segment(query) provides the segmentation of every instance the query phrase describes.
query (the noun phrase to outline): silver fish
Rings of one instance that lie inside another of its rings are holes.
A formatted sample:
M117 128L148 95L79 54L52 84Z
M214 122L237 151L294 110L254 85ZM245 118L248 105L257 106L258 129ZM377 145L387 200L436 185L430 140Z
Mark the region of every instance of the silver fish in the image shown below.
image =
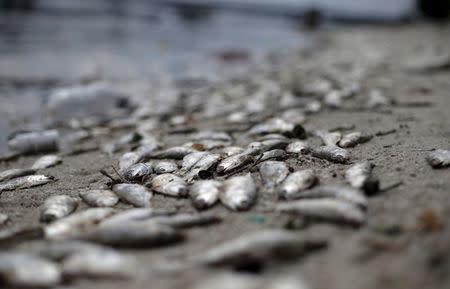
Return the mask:
M153 170L151 164L147 163L137 163L123 170L123 177L128 181L133 182L137 181L141 181L148 176L152 174Z
M32 169L11 169L4 171L0 173L0 182L1 182L24 176L26 176L34 174L36 171L36 169Z
M194 165L186 176L185 180L189 183L190 183L195 179L200 178L199 173L203 171L210 171L212 167L213 168L223 159L223 155L219 154L210 153L205 155Z
M312 156L319 158L324 159L331 162L338 163L346 163L348 162L350 157L348 152L344 149L341 148L337 146L322 146L318 148L313 148L311 151Z
M199 150L193 148L180 146L176 146L157 153L152 154L151 153L150 158L161 159L182 159L187 155L198 151Z
M43 240L28 242L19 245L19 250L39 256L54 261L59 262L72 255L78 253L90 251L90 252L100 250L110 250L109 248L93 243L75 240L59 240L55 241Z
M221 273L197 283L190 289L229 289L233 288L246 289L262 289L260 288L269 289L310 289L310 287L301 279L297 277L287 276L278 276L274 278L264 279L250 274L228 273Z
M169 244L181 241L184 239L184 235L169 226L160 225L154 222L134 222L132 223L101 225L81 234L76 237L78 239L84 240L111 246L126 247L151 247Z
M348 183L353 187L359 189L363 189L365 185L370 178L372 170L372 164L366 161L366 162L357 163L353 165L348 169L346 170L345 174L345 178Z
M257 196L256 186L250 173L243 176L236 176L226 180L223 184L221 192L219 196L221 202L228 208L235 211L242 211L247 210L253 205L256 200Z
M173 174L162 174L153 178L151 182L152 188L155 192L166 195L174 197L184 197L188 195L189 189L187 185L183 179Z
M11 253L0 253L0 277L1 275L0 285L4 286L25 287L33 288L44 287L50 287L55 286L62 281L62 276L61 271L58 265L48 260L31 254L19 253L9 252Z
M131 278L137 275L138 269L137 261L131 255L127 255L111 249L101 249L97 250L86 250L71 255L63 260L61 267L64 275L71 278L78 277L101 278Z
M119 171L123 173L125 169L126 169L137 163L138 163L141 158L141 154L140 154L136 152L127 152L120 156L118 161L119 161L118 167L119 165Z
M178 167L176 163L172 161L166 161L162 160L164 161L155 161L153 164L153 171L157 174L172 173L178 170Z
M279 212L302 216L308 219L315 219L335 223L341 223L353 225L362 225L365 221L366 215L359 207L352 203L336 199L330 199L324 198L322 199L308 199L293 201L276 205L275 210Z
M150 191L144 186L136 184L117 184L112 187L113 192L123 201L131 204L137 207L149 207L151 204L151 199L153 195L151 191Z
M190 170L204 155L208 154L208 152L195 152L187 155L183 158L182 163L181 172L184 173Z
M37 186L44 185L48 183L52 182L56 179L54 177L45 175L31 175L29 176L21 177L14 179L11 181L7 183L0 184L0 193L4 191L8 191L18 189L23 189Z
M156 217L163 216L170 216L176 214L177 211L173 209L163 209L141 208L136 208L134 209L126 210L111 216L101 222L102 226L103 225L117 224L124 223L124 224L136 221L146 221Z
M0 226L3 226L9 219L8 215L1 213L0 214Z
M295 195L300 193L305 190L315 185L319 181L315 173L312 169L303 170L297 171L289 175L281 185L278 193L280 198L285 199L292 199Z
M222 174L224 174L232 172L254 161L255 157L245 151L244 152L237 154L233 155L222 160L218 165L216 169L217 173Z
M279 140L288 141L289 139L285 136L281 134L276 134L276 133L274 134L270 134L262 135L256 138L256 141L262 142L268 140Z
M288 166L284 162L274 161L267 161L260 164L259 169L260 174L263 181L264 185L270 188L273 188L278 185L286 179L290 172Z
M291 194L289 199L320 198L333 198L349 202L359 206L363 208L367 208L367 199L363 193L358 190L350 187L336 186L326 185L328 186L320 186L309 190L303 191L293 194Z
M49 168L61 163L62 162L62 158L60 156L56 155L45 155L37 160L32 166L31 168L37 170Z
M43 222L51 222L57 219L59 219L68 215L75 211L78 206L78 202L75 198L65 195L56 195L58 196L53 196L47 199L42 206L41 211L40 220Z
M439 149L433 150L435 151L430 152L427 158L428 163L434 168L439 168L446 167L450 165L450 150Z
M286 152L291 153L306 154L310 151L310 147L308 143L304 141L297 141L290 143L286 148Z
M279 149L275 149L273 150L267 151L263 153L259 159L260 162L276 159L283 159L287 158L288 154L287 155L286 151Z
M27 154L58 151L59 147L59 134L57 130L48 130L46 131L42 131L21 133L16 135L8 141L8 145L11 150L16 151Z
M219 199L220 189L221 183L217 181L211 180L201 180L203 181L198 181L191 186L190 191L190 196L194 207L200 210L206 209L211 207L216 204Z
M315 133L318 137L322 138L321 139L323 144L327 146L336 146L342 138L342 134L339 132L329 132L321 130L315 131Z
M279 133L284 133L292 131L294 129L294 125L283 120L279 118L273 118L271 119L270 119L264 123L253 126L247 133L248 136L252 136L264 134Z
M201 131L191 136L191 139L194 140L215 140L231 142L232 140L231 136L227 133L226 132L212 131Z
M45 236L47 239L51 239L53 240L66 238L77 234L91 227L96 225L104 219L112 215L117 211L111 208L91 208L86 210L70 215L64 218L59 219L51 223L44 228Z
M205 139L201 140L199 140L192 142L188 142L182 145L185 147L197 149L206 150L210 150L222 148L230 145L232 143L228 141L217 140Z
M102 151L106 153L111 156L114 153L124 148L125 146L138 141L143 137L141 135L135 132L131 132L131 133L126 134L112 141L101 146Z
M149 220L152 222L155 222L162 225L166 225L178 229L183 229L200 226L205 226L220 223L223 219L219 217L214 215L190 214L175 214L177 215L165 216L157 216Z
M118 196L113 192L109 190L102 190L98 189L100 190L92 190L80 192L80 196L83 200L85 202L90 206L95 207L111 207L117 204L119 200Z
M244 152L244 149L241 147L234 146L231 146L223 148L221 152L225 154L227 157L238 154Z
M264 152L277 149L284 149L290 142L289 140L285 139L270 139L259 142L255 142L251 143L248 145L248 149L257 148L261 151L259 152Z
M354 132L343 136L343 137L339 142L339 146L344 148L353 147L359 144L367 142L372 139L373 135L365 133L359 132Z
M255 233L239 237L233 240L229 240L210 249L202 251L199 255L191 257L190 261L197 264L213 266L236 265L253 261L268 261L273 259L288 258L295 256L299 256L311 250L323 248L327 243L323 240L303 237L295 233L283 230L275 229L268 229Z

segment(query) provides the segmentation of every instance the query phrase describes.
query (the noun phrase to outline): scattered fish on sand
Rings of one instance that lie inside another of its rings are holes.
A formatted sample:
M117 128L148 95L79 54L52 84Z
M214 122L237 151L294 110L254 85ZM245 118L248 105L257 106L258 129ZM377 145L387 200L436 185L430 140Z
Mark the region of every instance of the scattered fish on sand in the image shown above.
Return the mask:
M30 169L12 169L4 171L0 173L0 182L1 182L9 180L20 177L31 175L35 173L36 171L36 169L32 168Z
M42 206L41 211L40 220L43 222L51 222L57 219L59 219L68 215L75 211L78 206L78 202L75 198L65 195L57 195L51 197L46 200Z
M348 162L350 158L349 154L346 150L341 148L337 146L321 146L323 147L313 148L311 151L312 156L319 158L324 159L331 162L338 163L342 163L344 164Z
M297 171L289 175L280 186L278 194L281 199L295 199L295 196L299 194L303 191L310 188L315 185L319 181L315 173L312 169L303 170Z

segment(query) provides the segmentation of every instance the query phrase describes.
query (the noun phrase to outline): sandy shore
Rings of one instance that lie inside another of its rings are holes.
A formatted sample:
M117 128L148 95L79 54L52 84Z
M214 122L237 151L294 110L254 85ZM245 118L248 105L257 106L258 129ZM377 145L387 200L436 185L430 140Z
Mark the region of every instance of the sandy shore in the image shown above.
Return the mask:
M420 71L408 68L430 51L450 51L450 26L433 26L426 24L412 24L411 26L343 28L332 28L322 31L322 43L318 49L297 54L286 62L297 62L309 75L318 75L329 69L339 69L345 74L347 68L359 63L364 63L365 70L360 74L362 90L357 96L363 99L370 89L378 88L398 103L426 101L431 104L424 106L394 106L380 110L334 110L330 109L308 116L304 125L306 129L330 129L341 126L354 125L354 130L372 133L395 130L392 134L374 137L370 142L351 149L352 160L368 160L375 164L374 173L380 180L381 187L386 187L401 181L401 185L369 199L367 224L358 230L326 224L315 224L298 232L302 234L323 236L329 240L329 248L292 262L269 263L257 277L269 279L282 274L294 275L303 279L313 288L353 289L362 288L448 288L450 267L448 254L450 247L450 186L449 169L434 170L424 161L428 150L437 148L450 149L450 70ZM40 187L1 193L0 210L11 218L5 229L39 224L39 207L47 197L58 194L78 195L79 191L102 186L107 180L98 171L116 162L99 151L64 157L63 164L43 171L59 179L55 183ZM202 251L225 240L266 228L283 227L287 217L264 211L262 203L274 198L265 195L250 211L242 213L231 212L218 205L209 211L224 217L223 223L205 228L196 228L187 230L188 240L178 245L148 250L130 250L144 267L151 268L161 260L182 258ZM78 280L68 286L71 288L179 288L186 288L216 274L219 270L191 269L172 275L155 276L151 275L140 281ZM293 168L314 168L320 171L321 183L342 183L345 166L305 156L287 161ZM178 207L181 212L195 212L189 201L154 195L153 207ZM431 210L443 224L434 231L424 230L418 223L423 210ZM15 161L0 163L0 171L12 168L28 167L36 160L37 156L24 156ZM168 146L182 143L188 140L179 137L165 140ZM251 222L250 216L262 216L264 223ZM193 125L203 129L213 129L207 122ZM398 232L387 234L387 227L399 228ZM129 208L129 205L119 204L117 208ZM254 173L255 178L260 182L258 174ZM82 204L78 210L88 207Z

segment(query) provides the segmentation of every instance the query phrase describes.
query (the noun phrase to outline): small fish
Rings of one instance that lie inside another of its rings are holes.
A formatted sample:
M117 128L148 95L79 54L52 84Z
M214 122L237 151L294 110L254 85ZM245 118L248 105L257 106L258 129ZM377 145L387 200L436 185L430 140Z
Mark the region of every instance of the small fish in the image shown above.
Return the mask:
M123 176L126 180L131 182L142 181L148 176L152 174L153 170L152 168L152 164L148 163L137 163L123 170Z
M236 176L226 180L223 184L223 186L219 195L220 201L228 208L235 211L242 211L247 210L253 205L256 200L257 196L256 186L250 173L243 176Z
M31 154L47 152L53 152L59 150L59 134L57 130L47 130L45 131L41 131L21 133L17 134L8 140L8 145L11 150L19 152L25 154Z
M37 170L44 169L55 166L58 164L62 163L62 159L60 156L56 155L45 155L37 160L32 166L31 168Z
M322 146L318 148L313 148L311 151L312 156L319 158L324 159L331 162L337 163L341 163L346 164L349 160L349 154L346 150L341 148L337 146Z
M195 227L200 226L206 226L219 223L222 221L222 218L214 215L190 214L175 214L177 215L163 216L158 216L150 219L151 222L155 222L159 224L168 226L172 227L176 229L183 229Z
M366 208L368 203L367 199L363 193L355 189L350 187L336 186L326 185L328 186L320 186L309 190L303 191L298 192L294 194L291 194L289 199L299 199L314 198L312 199L321 198L332 198L341 200L349 202L354 204L362 208Z
M131 132L120 137L119 138L112 141L101 146L102 151L106 153L111 156L116 152L124 148L128 145L137 142L142 139L141 135L135 132Z
M9 219L8 215L1 213L0 214L0 227L7 223Z
M35 288L50 287L58 285L62 280L61 270L57 264L43 258L30 254L15 252L0 253L0 277L0 284L2 288L6 288L6 286Z
M304 141L297 141L290 143L286 148L286 152L290 153L305 154L309 153L310 149L310 147L308 143Z
M125 169L126 169L137 163L138 163L141 158L141 154L140 154L136 152L129 152L122 154L119 158L118 163L119 161L118 167L119 165L119 171L123 173Z
M111 246L136 248L137 247L152 247L170 244L184 240L184 235L171 227L158 224L154 222L133 222L130 223L103 225L98 226L75 237L78 239Z
M36 169L32 169L11 169L4 171L0 173L0 182L1 182L24 176L26 176L34 174L36 171Z
M118 224L122 223L126 224L127 223L138 221L146 221L156 217L165 216L169 216L173 215L177 213L177 211L173 209L164 209L142 208L135 208L118 213L111 216L101 222L102 225Z
M198 178L199 178L199 173L202 171L209 171L213 168L223 159L223 155L220 154L210 153L203 156L190 170L186 176L186 181L189 183Z
M164 161L155 161L153 164L153 171L157 174L172 173L178 170L178 167L176 163L172 161L166 161L162 160Z
M92 250L85 250L71 255L64 259L61 265L62 269L63 275L72 278L78 277L99 278L123 278L125 279L135 277L138 271L138 264L134 257L130 255L124 254L112 249L99 249L95 250L91 249Z
M229 142L232 141L232 137L227 133L226 132L212 131L201 131L191 136L191 139L194 140L216 140Z
M158 141L155 139L148 139L146 136L145 138L141 140L140 145L136 148L135 153L136 153L142 158L146 158L150 156L156 150L160 148L161 148L162 144Z
M279 118L273 118L271 119L270 119L264 123L253 126L247 133L248 136L254 136L264 134L281 133L281 134L292 131L294 129L294 125L283 120Z
M260 152L264 152L277 149L282 149L286 148L290 141L285 139L269 139L261 142L253 142L248 145L248 149L258 149L260 150L254 154L256 154Z
M151 204L151 199L153 195L146 187L141 185L135 184L117 184L112 187L113 192L123 201L131 204L137 207L149 207Z
M175 197L184 197L188 195L189 189L187 185L183 179L173 174L162 174L153 178L151 182L152 188L155 192L165 195Z
M195 152L187 155L183 158L182 163L181 172L184 173L185 173L191 169L204 155L208 154L208 152Z
M277 160L284 159L288 157L288 155L286 152L286 151L279 149L275 149L273 150L267 151L263 153L259 159L260 162L277 159Z
M259 171L264 184L266 187L273 188L283 182L289 174L289 169L287 165L283 162L275 161L266 161L261 163L259 167Z
M223 148L221 152L227 156L228 157L244 152L244 148L235 146L231 146Z
M80 196L89 206L96 207L111 207L117 204L119 200L118 196L113 192L109 190L102 190L98 189L100 190L92 190L80 192Z
M317 131L315 131L315 136L316 135L321 138L323 144L327 146L336 146L342 138L342 134L339 132L330 132L319 130Z
M434 168L441 168L446 167L450 165L450 150L439 149L433 150L435 151L430 152L428 156L427 157L427 162Z
M219 198L221 183L217 181L211 180L201 180L203 181L198 181L193 184L190 189L190 196L193 204L195 208L201 210L209 208L216 204Z
M244 152L237 154L233 155L222 160L218 165L216 169L217 173L222 174L226 174L234 171L254 161L255 157L245 151Z
M281 199L292 199L296 195L309 188L315 185L319 181L315 173L312 169L303 170L297 171L289 175L284 181L281 185L278 194Z
M11 181L7 183L0 184L0 193L4 191L9 191L17 189L24 189L47 184L51 182L55 181L55 178L51 176L43 175L31 175L29 176L28 176L16 178Z
M199 140L192 142L188 142L182 145L185 147L197 149L195 148L201 148L201 150L210 150L222 148L230 145L232 143L228 141L217 140L205 139L203 140Z
M253 274L231 273L220 273L195 284L191 289L228 289L232 288L247 289L258 289L262 288L267 289L310 289L311 287L307 285L304 281L296 276L278 276L274 278L265 279L258 277Z
M366 162L357 163L353 165L348 169L346 170L345 174L345 178L348 183L353 187L357 189L363 189L365 185L369 180L371 175L372 169L372 164L366 161Z
M78 202L75 198L65 195L56 195L58 196L53 196L47 199L44 203L41 209L40 220L43 222L51 222L66 216L70 214L75 211L78 206Z
M365 133L359 132L354 132L343 136L343 137L339 142L339 146L345 148L353 147L359 144L367 142L372 139L373 135Z
M304 199L276 205L275 210L279 212L302 216L308 219L315 219L335 223L341 223L359 226L365 222L366 215L359 207L352 203L336 199L322 198L324 199Z
M150 158L161 159L182 159L187 155L198 151L199 150L193 148L180 146L176 146L154 154L150 155Z
M86 210L70 215L64 218L59 219L51 223L44 228L45 236L47 239L54 240L66 238L80 233L81 232L88 229L88 228L96 225L106 218L112 215L117 211L111 208L91 208Z
M248 235L244 235L233 240L226 241L210 249L203 250L200 254L187 259L195 264L214 266L238 266L241 264L248 264L251 262L260 262L269 261L275 259L291 258L295 256L300 256L314 249L320 249L326 246L326 241L319 239L307 238L292 232L278 229L267 229Z
M289 139L285 136L281 134L267 134L256 138L256 141L262 142L268 140L276 140L289 141Z

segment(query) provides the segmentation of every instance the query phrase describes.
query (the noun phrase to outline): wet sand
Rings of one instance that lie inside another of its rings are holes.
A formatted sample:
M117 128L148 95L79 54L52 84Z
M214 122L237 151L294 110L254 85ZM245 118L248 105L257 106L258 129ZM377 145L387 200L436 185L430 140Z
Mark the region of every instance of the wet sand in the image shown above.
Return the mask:
M352 160L368 160L375 164L374 172L383 188L401 181L400 186L379 194L369 199L367 224L358 229L322 224L314 224L297 232L306 235L318 235L326 237L329 242L328 248L291 262L271 262L256 276L269 279L285 273L303 278L313 288L353 289L360 288L448 288L450 267L449 251L450 247L450 169L433 169L424 161L428 150L437 148L450 149L450 69L428 72L414 72L404 67L423 55L429 47L445 52L450 49L449 26L432 26L428 24L412 24L411 26L343 28L329 28L321 32L322 42L319 49L298 53L286 62L303 62L305 69L313 75L332 67L343 69L356 63L364 63L369 68L362 78L362 98L370 88L379 88L398 102L429 101L431 106L415 107L394 106L378 111L348 111L328 109L308 117L304 127L308 129L322 128L331 129L339 126L354 125L354 130L372 133L391 130L396 132L383 136L376 136L369 142L350 149ZM99 151L65 157L62 164L43 171L59 179L55 183L35 188L1 193L0 211L10 216L9 228L38 225L39 207L47 197L58 194L77 196L80 191L90 188L98 188L108 180L98 172L102 168L115 164L114 160ZM266 228L282 228L287 217L265 212L263 202L276 199L265 195L249 212L239 213L229 211L219 205L208 211L225 217L222 224L186 230L187 240L178 245L148 250L127 250L137 257L143 268L152 268L162 260L173 260L200 253L207 248L226 240ZM171 275L149 275L143 280L120 281L116 280L77 280L68 287L73 288L187 288L222 270L192 269ZM315 168L320 172L321 183L342 183L346 165L333 164L307 156L287 160L293 168ZM188 199L177 199L155 195L152 202L155 208L177 207L183 212L195 212ZM435 231L426 231L418 225L418 219L424 209L432 210L442 223L442 228ZM0 163L0 170L31 166L38 156L24 156L15 161ZM168 140L167 145L184 143L181 137ZM249 216L261 216L266 221L258 223L249 220ZM387 227L400 227L399 232L387 234ZM209 123L198 123L199 128L213 129ZM129 204L119 204L117 208L130 208ZM259 175L254 173L255 179L260 182ZM83 204L77 210L85 209L87 205Z

